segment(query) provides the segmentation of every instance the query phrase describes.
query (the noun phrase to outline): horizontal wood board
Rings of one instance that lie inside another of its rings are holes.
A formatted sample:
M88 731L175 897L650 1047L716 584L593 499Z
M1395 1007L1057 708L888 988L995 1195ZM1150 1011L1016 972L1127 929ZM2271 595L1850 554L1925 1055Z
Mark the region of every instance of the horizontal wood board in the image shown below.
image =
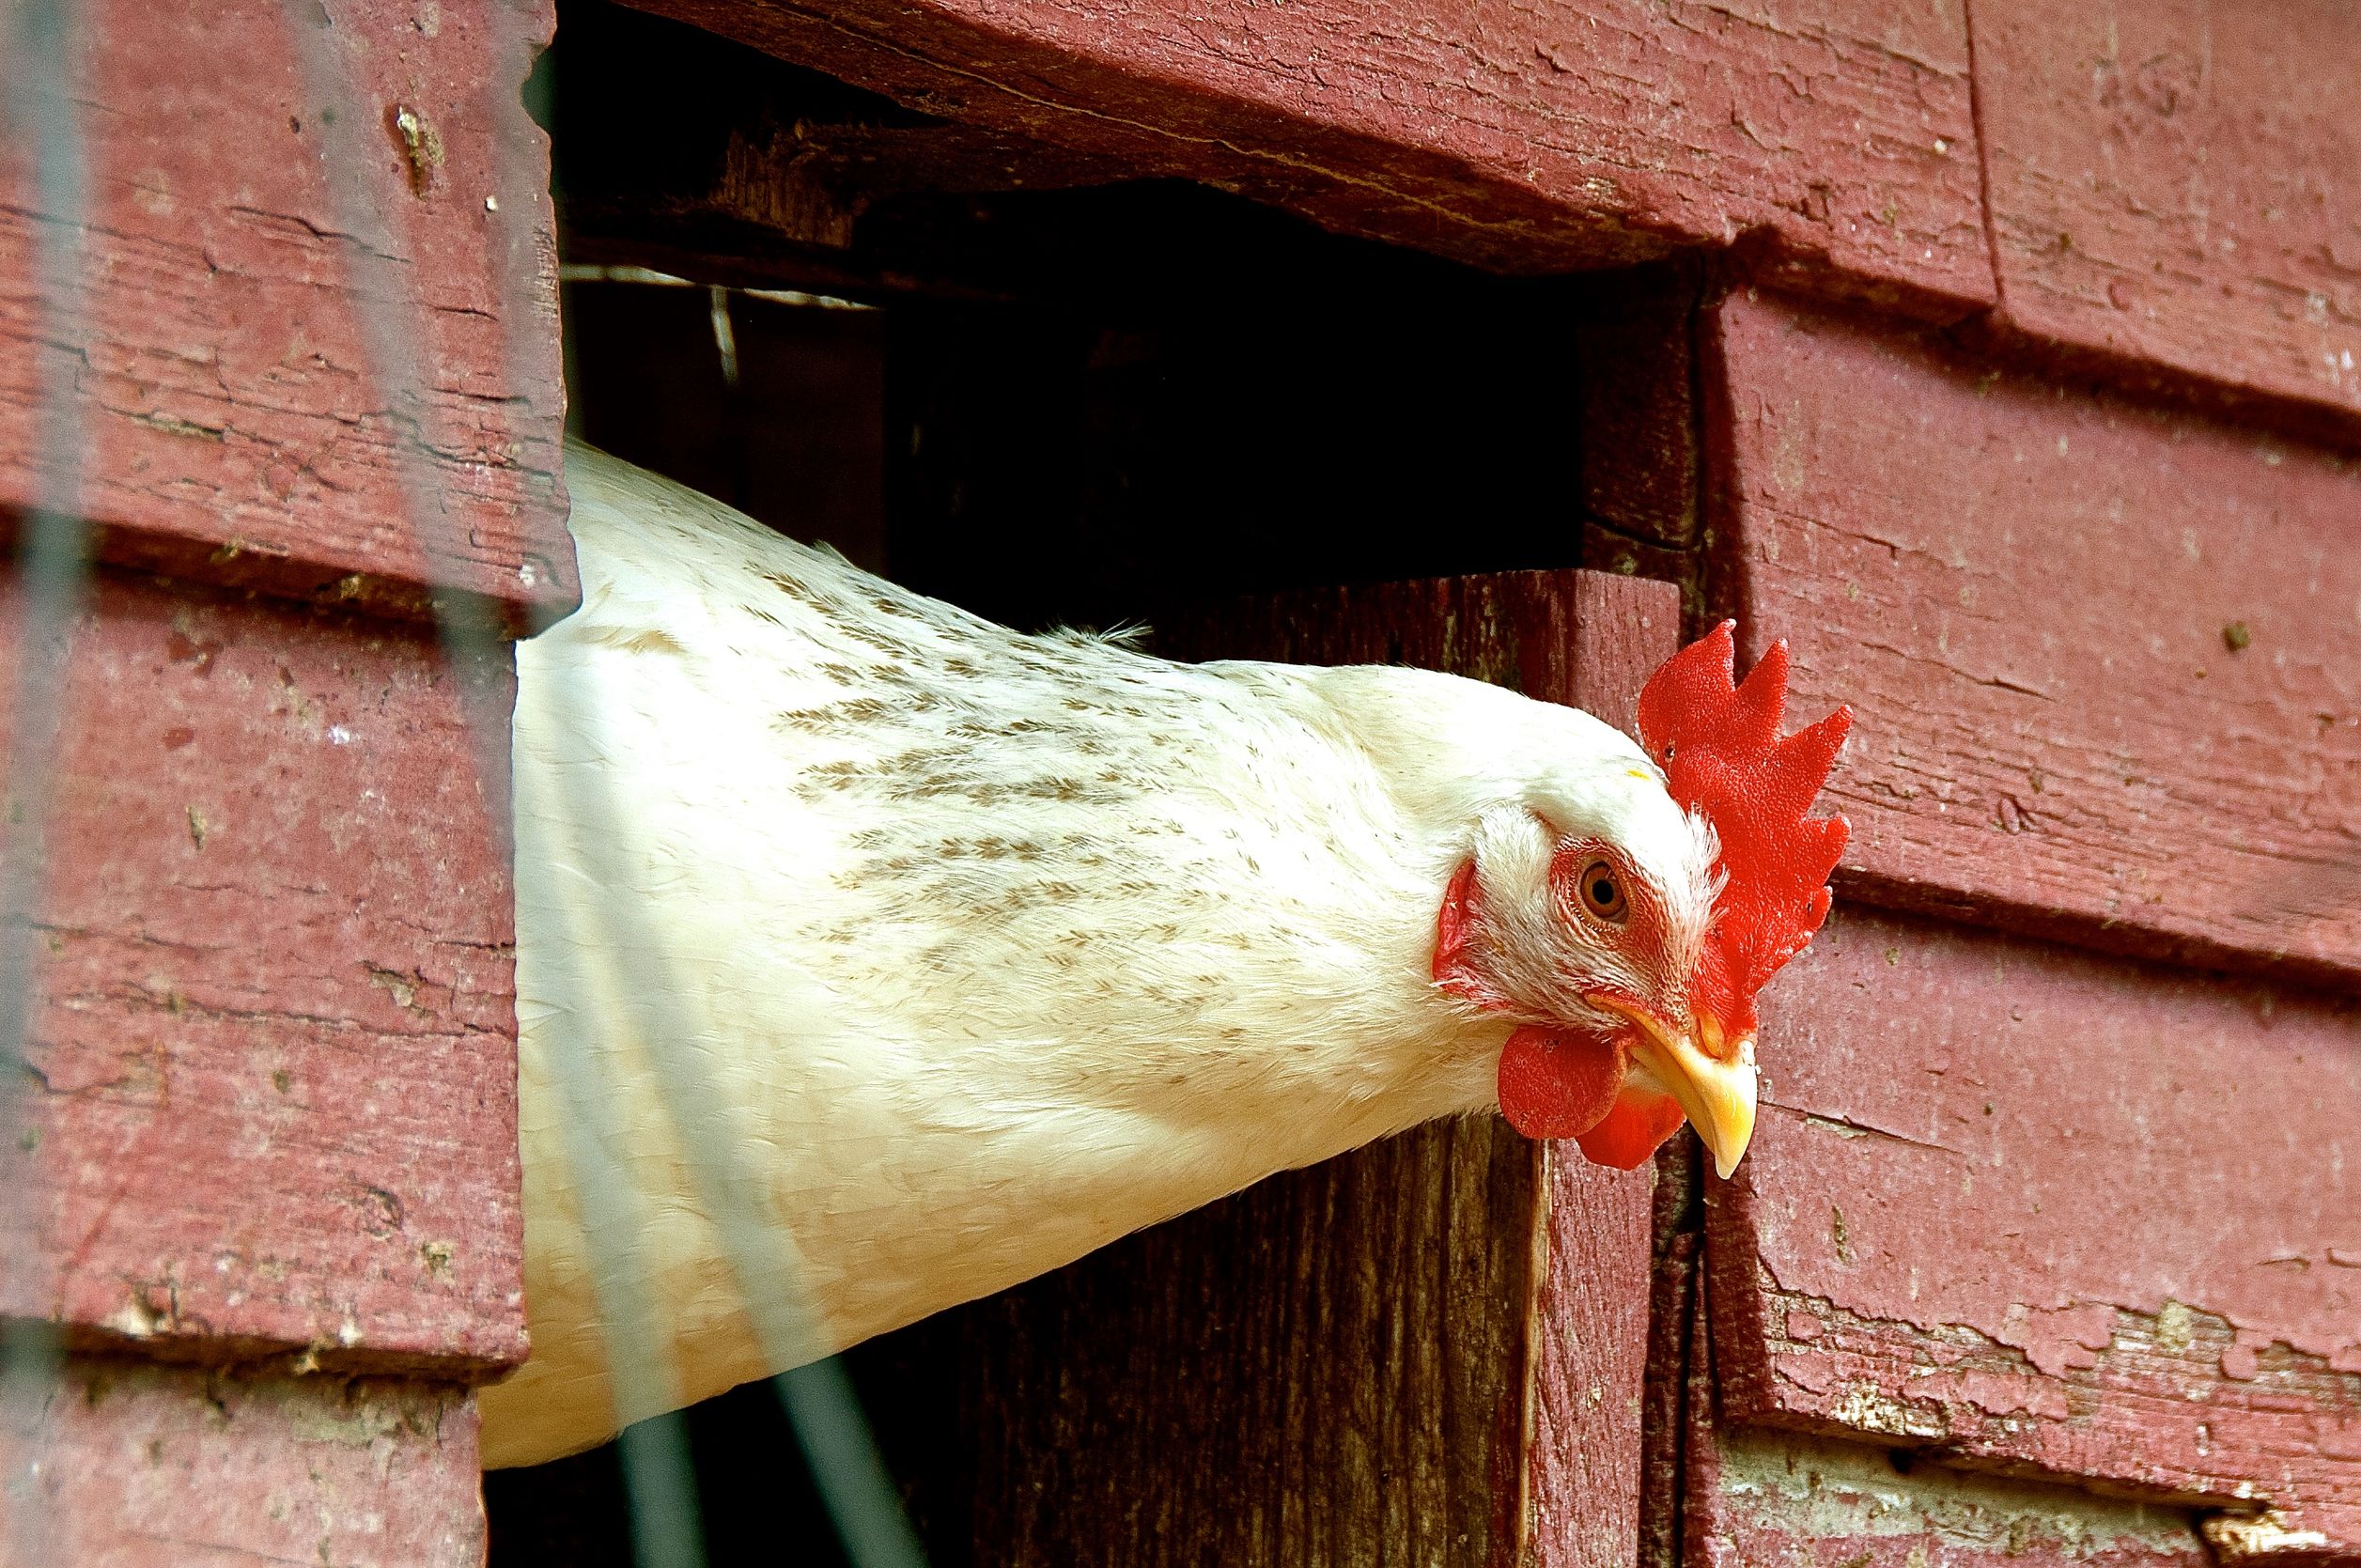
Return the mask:
M2259 982L2218 979L1841 905L1826 929L1772 988L1763 1039L1763 1103L1753 1151L1732 1182L1708 1188L1712 1335L1723 1411L1733 1421L1765 1421L2236 1510L2271 1503L2361 1559L2361 1002Z
M2107 0L2070 6L2040 0L1980 0L1972 7L1979 107L2002 320L2013 332L2104 355L2133 380L2201 378L2245 396L2315 405L2338 416L2349 445L2361 411L2361 130L2352 108L2361 90L2361 14L2338 0L2257 0L2229 8L2199 0Z
M494 733L473 744L458 676L431 632L105 572L73 632L54 775L30 1056L0 1157L0 1183L31 1199L0 1207L0 1314L61 1321L76 1340L141 1346L146 1354L223 1359L284 1351L345 1370L428 1369L472 1378L523 1357L505 728L514 686L505 648L463 675ZM23 588L0 577L0 648L17 646Z
M562 403L546 139L525 116L520 94L535 52L554 26L547 3L486 8L348 0L293 8L265 0L191 8L107 0L74 9L82 70L72 88L85 189L82 212L46 212L32 181L33 134L0 137L0 514L55 497L44 462L56 458L45 398L70 388L81 507L101 524L100 551L116 562L410 614L427 613L426 584L456 587L535 614L563 612L577 593L559 458ZM78 329L55 314L71 303L39 282L37 255L46 242L69 247L80 292ZM297 16L320 32L307 52L288 29ZM379 363L391 341L410 365Z
M0 1474L8 1478L8 1507L0 1512L0 1568L254 1568L300 1563L349 1568L479 1568L485 1548L473 1398L462 1389L377 1379L235 1379L202 1370L79 1359L61 1368L41 1399L21 1388L0 1404Z
M2322 451L1949 359L1934 344L1742 289L1714 311L1705 414L1718 536L1711 594L1739 619L1744 658L1784 637L1794 652L1792 711L1809 717L1848 701L1859 717L1827 795L1854 827L1837 883L1846 897L1961 915L2136 954L2283 973L2348 987L2361 981L2361 468Z
M1687 1433L1684 1504L1685 1568L2209 1568L2213 1561L2190 1515L2183 1510L2104 1497L2076 1489L1950 1468L1874 1447L1762 1430L1724 1430L1715 1423L1701 1376Z
M835 6L725 0L633 1L938 115L1116 161L1142 175L1196 179L1289 209L1333 229L1406 244L1500 271L1533 273L1641 259L1678 247L1747 241L1769 274L1950 319L1992 302L1992 275L1981 227L1965 19L1955 8L1915 0L1808 0L1769 8L1594 0L1539 9L1502 0L1439 8L1398 0L1351 12L1231 0L1188 10L980 0Z

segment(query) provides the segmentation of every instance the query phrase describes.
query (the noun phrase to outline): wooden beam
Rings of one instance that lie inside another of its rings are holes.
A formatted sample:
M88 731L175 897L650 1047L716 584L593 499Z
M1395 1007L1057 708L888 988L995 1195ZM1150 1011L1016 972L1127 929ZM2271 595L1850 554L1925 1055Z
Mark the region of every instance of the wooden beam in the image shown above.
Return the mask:
M960 0L813 6L789 0L634 0L643 6L890 97L907 107L1118 162L1144 175L1201 181L1299 213L1328 228L1430 251L1496 271L1531 273L1625 263L1745 237L1763 273L1949 320L1993 300L1990 262L1982 242L1965 24L1955 12L1854 0L1813 0L1771 23L1705 10L1673 27L1642 0L1593 0L1539 10L1505 0L1445 7L1394 0L1352 19L1233 0L1190 11Z
M473 1396L460 1389L383 1380L235 1378L213 1371L79 1359L58 1373L52 1397L27 1399L22 1387L0 1396L0 1478L5 1478L7 1507L0 1511L0 1568L267 1568L292 1563L334 1563L339 1568L480 1568L484 1548Z
M108 573L96 582L72 641L56 752L31 1040L0 1152L0 1314L54 1325L72 1343L218 1363L272 1358L310 1370L426 1373L457 1382L490 1375L524 1356L505 768L485 777L469 721L507 715L514 679L504 645L479 665L453 665L431 632ZM0 625L22 614L22 582L0 574Z
M2361 434L2361 236L2353 225L2353 170L2361 164L2361 134L2350 107L2361 90L2361 26L2352 9L2332 0L2277 0L2241 8L2233 25L2198 0L2109 0L2067 8L2033 0L1980 0L1971 9L2002 334L2074 367L2099 368L2133 385L2161 380L2193 389L2200 400L2314 427L2347 447Z

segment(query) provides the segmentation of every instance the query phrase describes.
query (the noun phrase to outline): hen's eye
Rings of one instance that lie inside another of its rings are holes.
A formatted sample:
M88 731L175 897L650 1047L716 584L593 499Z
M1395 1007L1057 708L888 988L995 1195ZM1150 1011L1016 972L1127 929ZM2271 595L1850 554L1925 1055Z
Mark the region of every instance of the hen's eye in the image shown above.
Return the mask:
M1618 877L1609 862L1599 859L1583 867L1577 884L1584 908L1594 918L1620 924L1627 915L1627 903Z

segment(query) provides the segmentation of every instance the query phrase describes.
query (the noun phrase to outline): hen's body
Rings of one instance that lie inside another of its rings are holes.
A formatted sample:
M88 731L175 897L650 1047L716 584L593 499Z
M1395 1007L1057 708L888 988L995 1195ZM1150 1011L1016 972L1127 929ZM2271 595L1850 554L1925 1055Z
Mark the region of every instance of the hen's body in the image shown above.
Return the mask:
M1633 743L1586 715L1449 677L1400 670L1169 664L1099 640L1020 636L899 589L611 458L579 451L568 461L584 594L581 612L521 647L515 732L520 1008L531 1362L484 1397L486 1464L531 1463L602 1440L618 1420L607 1353L629 1354L622 1417L649 1415L1038 1274L1128 1231L1422 1120L1490 1107L1507 1018L1452 999L1429 981L1443 887L1490 822L1597 821L1602 778L1650 768ZM792 1280L809 1313L809 1335L766 1346L741 1299L741 1276L768 1302ZM1669 799L1662 817L1606 824L1633 836L1687 831Z

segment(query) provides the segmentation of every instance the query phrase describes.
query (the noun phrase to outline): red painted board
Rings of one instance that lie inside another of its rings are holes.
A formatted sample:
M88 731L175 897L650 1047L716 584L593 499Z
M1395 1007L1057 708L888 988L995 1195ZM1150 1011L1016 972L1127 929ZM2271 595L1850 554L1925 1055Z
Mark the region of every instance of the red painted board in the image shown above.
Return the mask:
M1708 1188L1708 1265L1718 1390L1727 1416L1872 1438L2165 1498L2247 1509L2265 1501L2324 1518L2361 1502L2361 1001L2250 981L2213 978L1841 905L1825 931L1771 988L1762 1046L1763 1101L1753 1151L1732 1182ZM2358 1561L2361 1534L2334 1543Z
M2003 320L2018 331L2257 395L2321 406L2341 416L2349 439L2361 410L2361 128L2352 107L2361 93L2361 14L2340 0L2255 0L2230 8L2198 0L2110 0L2070 6L2037 0L1980 0L1972 8L1979 99Z
M1535 1306L1532 1389L1524 1485L1530 1503L1525 1561L1532 1568L1631 1568L1639 1559L1642 1409L1650 1326L1652 1163L1631 1172L1589 1164L1570 1144L1546 1145L1543 1175L1547 1241ZM1527 691L1568 702L1631 732L1635 728L1638 694L1650 673L1679 645L1679 595L1675 585L1585 571L1570 578L1573 631L1548 663L1529 665Z
M1649 1326L1649 1201L1654 1166L1627 1172L1589 1165L1572 1146L1550 1145L1544 1177L1549 1210L1547 1254L1536 1308L1533 1411L1525 1464L1531 1512L1526 1560L1536 1568L1628 1568L1639 1560L1641 1409Z
M20 1388L0 1408L0 1472L8 1490L0 1516L0 1568L252 1568L298 1563L350 1568L479 1568L485 1546L473 1397L462 1389L377 1379L306 1378L241 1380L201 1370L77 1359L39 1391Z
M1499 271L1538 272L1640 259L1676 247L1749 242L1767 272L1950 319L1991 302L1993 282L1981 225L1964 20L1957 8L1882 0L1798 0L1774 8L1599 0L1536 8L1514 0L1392 0L1346 9L1222 0L1184 9L1025 0L739 4L733 0L633 0L931 112L1122 161L1144 175L1194 179L1287 208L1328 227L1437 252Z
M2209 1568L2211 1560L2187 1511L2100 1496L2078 1489L1952 1468L1877 1448L1762 1429L1726 1429L1716 1422L1709 1397L1710 1354L1700 1342L1685 1436L1682 1515L1685 1568Z
M2320 451L1946 358L1931 341L1857 325L1741 290L1715 311L1706 431L1719 513L1712 596L1740 618L1745 659L1783 636L1794 653L1791 711L1809 718L1849 701L1858 719L1828 793L1854 829L1837 880L1841 896L1956 914L2147 955L2303 975L2348 987L2361 978L2361 469Z
M15 1094L23 1120L0 1143L0 1314L61 1319L79 1340L138 1345L148 1355L225 1358L291 1349L324 1366L475 1377L523 1356L505 723L514 688L506 652L470 677L483 691L497 777L480 777L451 669L426 628L349 618L106 573L75 631L56 765L30 1071ZM0 580L0 648L15 649L22 593Z
M109 559L185 576L422 613L420 584L451 584L517 607L570 608L576 589L559 459L562 410L546 137L527 119L519 95L533 54L553 25L548 4L488 7L345 0L291 8L268 0L194 7L105 0L75 8L85 63L75 88L87 196L74 231L85 318L82 351L70 359L34 273L38 240L63 217L37 207L30 132L0 138L0 511L43 500L44 396L70 385L84 454L82 500ZM390 394L372 334L406 342L425 394L413 402ZM287 29L297 14L318 19L318 51L347 81L315 81ZM407 526L399 441L422 454L423 538ZM350 233L356 202L382 217L373 242Z

